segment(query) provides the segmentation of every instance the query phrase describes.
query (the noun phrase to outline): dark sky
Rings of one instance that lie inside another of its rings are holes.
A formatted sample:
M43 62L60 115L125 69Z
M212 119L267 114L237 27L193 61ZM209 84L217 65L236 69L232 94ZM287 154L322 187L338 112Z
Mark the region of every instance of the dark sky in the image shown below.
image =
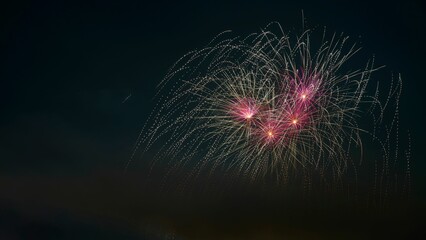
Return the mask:
M105 216L98 213L111 209L107 198L119 193L131 198L144 199L144 193L137 193L136 186L127 182L119 187L110 183L121 174L125 163L128 159L140 129L154 105L152 99L156 86L173 63L186 52L204 46L217 34L225 30L233 30L237 36L257 31L272 21L279 21L285 30L297 32L301 30L301 11L303 10L308 26L321 29L325 25L329 32L343 32L363 47L361 55L368 58L374 55L377 65L387 65L378 76L389 77L391 73L401 73L404 82L400 116L401 141L406 143L409 130L412 142L413 193L415 200L422 203L426 192L426 159L423 152L426 141L424 88L426 89L425 69L426 63L426 8L422 1L347 2L341 1L193 1L189 2L135 1L74 1L11 1L1 6L0 22L1 26L0 109L0 188L0 199L0 234L0 239L29 239L141 239L135 218L120 200L113 200L121 206ZM68 189L72 196L89 194L88 202L87 208L101 204L98 210L87 210L83 203L67 203L65 195L58 198L52 192ZM102 219L115 219L114 228L104 227L114 220L92 220L93 214ZM120 191L105 193L110 185L116 186ZM102 193L94 194L92 189L102 189ZM128 222L137 227L121 227ZM151 234L149 239L162 239ZM133 207L143 212L134 202ZM132 173L138 176L136 168Z

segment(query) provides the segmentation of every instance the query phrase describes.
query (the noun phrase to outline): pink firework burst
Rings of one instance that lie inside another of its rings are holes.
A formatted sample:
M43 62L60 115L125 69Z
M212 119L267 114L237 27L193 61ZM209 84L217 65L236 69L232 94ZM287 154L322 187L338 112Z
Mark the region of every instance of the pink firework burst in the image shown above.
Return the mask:
M290 75L287 76L288 82L290 86L289 89L289 93L298 104L306 106L312 106L321 93L322 81L320 75L316 73L310 73L305 71L301 69L294 74L294 76Z
M259 141L261 145L278 144L284 139L286 134L287 128L281 121L274 119L270 118L266 118L268 119L261 120L258 128L254 131L257 141Z
M251 98L244 98L242 99L238 99L232 102L231 102L228 112L233 116L235 120L242 122L250 122L257 117L260 107L256 102L257 101Z

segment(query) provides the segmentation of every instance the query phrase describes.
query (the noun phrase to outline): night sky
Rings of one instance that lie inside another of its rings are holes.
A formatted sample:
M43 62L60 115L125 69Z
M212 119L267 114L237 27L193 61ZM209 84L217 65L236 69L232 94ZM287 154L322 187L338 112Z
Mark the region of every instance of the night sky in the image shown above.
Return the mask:
M326 1L212 1L172 2L152 1L73 1L16 1L2 4L0 18L1 29L0 107L0 239L225 239L281 239L285 236L307 238L322 236L363 238L369 236L412 236L422 229L422 222L416 219L424 213L426 196L425 119L426 7L420 0L412 1L356 2ZM158 180L145 181L147 159L137 159L131 164L127 175L123 172L141 128L155 104L153 98L158 84L175 61L190 50L202 48L221 31L231 30L238 36L258 31L272 21L278 21L286 31L300 32L303 10L307 26L321 31L325 25L328 32L343 32L362 47L361 61L375 56L376 65L386 65L374 78L390 79L391 74L402 73L403 83L400 116L400 136L402 145L406 144L410 133L412 145L412 193L409 202L401 201L401 205L410 204L409 212L390 212L367 219L362 214L354 216L349 206L348 215L334 213L310 216L310 221L297 214L300 203L288 213L294 220L283 219L281 197L270 197L265 201L259 186L254 186L245 193L226 194L217 201L201 197L188 202L179 200L175 193L158 193Z

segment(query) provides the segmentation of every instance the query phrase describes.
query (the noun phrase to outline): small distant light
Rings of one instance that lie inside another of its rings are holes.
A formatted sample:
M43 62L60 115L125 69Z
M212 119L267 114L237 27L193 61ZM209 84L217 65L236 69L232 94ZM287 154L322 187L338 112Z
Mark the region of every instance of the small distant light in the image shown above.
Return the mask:
M268 135L269 137L273 137L273 132L272 131L268 131Z
M294 124L297 124L298 120L297 122L297 119L295 119L291 122Z
M302 96L302 99L306 99L306 95L304 93Z

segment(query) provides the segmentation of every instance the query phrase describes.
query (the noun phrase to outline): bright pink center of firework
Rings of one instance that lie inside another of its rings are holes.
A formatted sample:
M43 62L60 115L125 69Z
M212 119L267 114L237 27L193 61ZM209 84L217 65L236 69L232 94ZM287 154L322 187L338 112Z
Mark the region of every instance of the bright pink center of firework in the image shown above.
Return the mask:
M305 127L309 122L309 116L310 112L304 112L300 110L298 110L298 111L288 117L287 123L289 130L291 130L292 133L298 133L294 131Z
M271 143L279 141L283 135L285 131L285 126L281 123L277 121L273 120L266 120L265 122L261 122L259 126L260 129L259 136L262 141L266 143Z
M285 82L283 85L283 89L286 91L288 96L293 96L296 100L305 104L313 101L318 96L319 92L319 88L321 85L322 80L317 74L313 73L306 72L301 69L300 71L297 71L293 74L286 75L284 78ZM288 82L290 84L285 84ZM287 88L284 86L288 86Z
M241 121L247 121L251 119L258 113L259 109L259 107L253 99L249 99L247 98L245 99L241 99L231 104L230 110L232 115L238 120Z
M299 86L299 89L296 89L296 98L298 101L306 104L310 102L313 98L315 94L314 87L312 86Z

